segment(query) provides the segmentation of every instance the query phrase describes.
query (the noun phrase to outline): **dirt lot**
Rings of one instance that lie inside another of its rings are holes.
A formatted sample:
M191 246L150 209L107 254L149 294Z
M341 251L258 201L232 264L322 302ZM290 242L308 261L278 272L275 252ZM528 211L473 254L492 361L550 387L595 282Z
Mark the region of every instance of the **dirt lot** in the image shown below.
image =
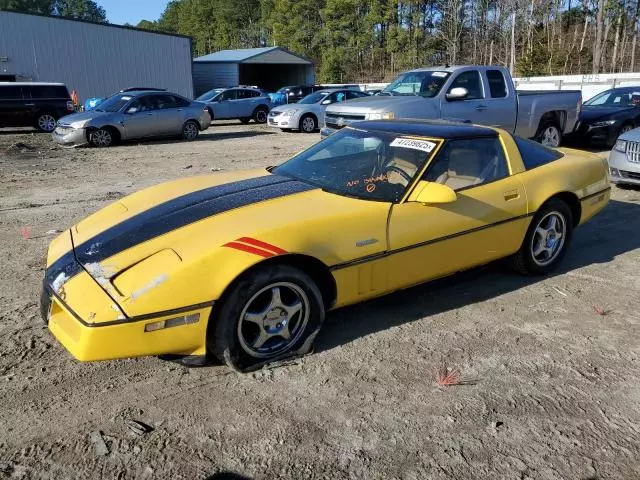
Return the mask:
M518 479L640 479L640 190L613 189L613 201L599 217L577 231L561 271L547 279L522 278L497 264L330 314L316 345L316 353L287 366L242 377L220 366L190 369L154 358L83 364L76 361L52 338L39 317L37 304L50 230L65 228L116 198L165 179L274 164L317 140L318 135L286 134L256 125L216 124L195 143L163 141L118 146L107 150L57 148L46 135L0 130L0 253L4 259L0 282L0 478L206 479L220 472L234 472L251 478ZM434 375L442 362L461 369L464 386L438 388ZM139 437L125 425L127 417L152 425L154 430ZM100 457L89 436L101 430L110 453Z

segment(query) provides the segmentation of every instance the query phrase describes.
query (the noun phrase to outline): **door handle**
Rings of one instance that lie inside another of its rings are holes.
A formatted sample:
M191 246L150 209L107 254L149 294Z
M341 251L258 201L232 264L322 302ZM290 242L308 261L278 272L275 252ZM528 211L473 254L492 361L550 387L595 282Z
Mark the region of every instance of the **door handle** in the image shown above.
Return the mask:
M485 105L479 105L475 107L475 110L478 111L483 111L487 109L487 106Z
M520 197L519 191L516 189L515 189L505 192L504 193L504 197L505 201L508 201L516 199Z
M149 116L153 116L155 114L151 113L146 114Z
M35 106L35 104L33 103L29 103L24 105L30 107Z

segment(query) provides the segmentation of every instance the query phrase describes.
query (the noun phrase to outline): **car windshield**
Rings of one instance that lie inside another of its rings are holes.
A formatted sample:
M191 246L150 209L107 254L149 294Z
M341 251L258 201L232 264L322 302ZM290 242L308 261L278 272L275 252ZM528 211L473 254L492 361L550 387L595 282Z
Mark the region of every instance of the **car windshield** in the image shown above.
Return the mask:
M425 97L433 97L438 93L445 82L450 75L450 72L440 71L421 71L417 72L409 72L401 75L385 88L381 91L380 95L419 95Z
M626 89L624 90L609 90L601 93L590 99L583 104L586 106L617 107L640 106L640 89Z
M330 92L324 91L319 91L310 94L306 96L297 102L297 103L302 104L314 104L318 103L324 99L324 98L330 94Z
M108 98L99 104L95 111L102 112L117 112L121 110L133 97L130 95L126 95L118 94Z
M225 90L223 89L211 89L213 90L208 91L201 95L195 100L200 101L207 101L212 99L217 95L223 91Z
M279 166L271 170L272 173L296 179L313 185L335 194L367 200L390 202L398 202L434 152L440 140L409 136L404 136L388 132L368 131L344 128L306 150Z

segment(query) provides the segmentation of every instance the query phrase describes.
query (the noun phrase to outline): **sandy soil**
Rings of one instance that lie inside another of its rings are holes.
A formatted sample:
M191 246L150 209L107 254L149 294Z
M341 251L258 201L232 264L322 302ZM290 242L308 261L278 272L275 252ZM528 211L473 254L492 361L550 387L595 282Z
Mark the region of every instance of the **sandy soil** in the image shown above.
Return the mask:
M330 314L316 345L316 354L279 368L241 377L220 366L191 369L154 358L83 364L73 360L49 333L39 317L37 304L50 230L62 230L116 198L166 179L278 163L319 137L231 123L215 125L194 143L164 141L123 145L106 150L58 148L45 135L0 129L0 354L0 478L109 479L206 479L230 471L250 478L519 479L640 479L640 190L613 189L613 201L599 217L577 231L562 270L550 278L523 278L495 264ZM435 375L442 362L460 369L464 385L446 388L436 386ZM154 429L138 436L126 424L132 418ZM90 435L99 431L109 453L100 455Z

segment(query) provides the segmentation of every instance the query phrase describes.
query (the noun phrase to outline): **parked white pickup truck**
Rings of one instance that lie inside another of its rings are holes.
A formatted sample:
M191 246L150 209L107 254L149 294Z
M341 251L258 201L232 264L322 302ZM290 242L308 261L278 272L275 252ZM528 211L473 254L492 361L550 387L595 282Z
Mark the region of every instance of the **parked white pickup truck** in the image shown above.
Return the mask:
M582 104L581 91L516 91L508 69L497 66L455 66L422 68L403 73L384 89L379 95L352 100L329 106L325 115L325 127L320 131L323 137L353 122L367 120L398 118L439 119L489 125L503 128L525 138L532 138L547 146L559 147L564 134L572 133L578 120Z

